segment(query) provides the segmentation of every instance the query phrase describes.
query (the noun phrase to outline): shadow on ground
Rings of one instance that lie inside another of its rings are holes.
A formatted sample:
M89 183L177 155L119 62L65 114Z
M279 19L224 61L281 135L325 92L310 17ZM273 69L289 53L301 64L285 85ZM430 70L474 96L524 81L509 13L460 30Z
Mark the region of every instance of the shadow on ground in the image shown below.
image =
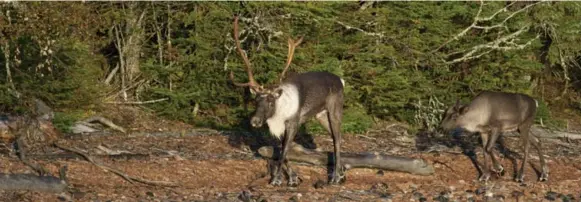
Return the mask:
M416 136L416 148L418 151L430 153L431 152L441 152L446 150L450 150L456 147L460 148L462 152L462 155L468 156L472 163L481 175L482 174L481 165L476 154L476 149L482 149L482 145L480 135L477 133L469 133L464 131L458 130L448 133L444 133L440 131L431 131L421 130ZM495 156L499 153L510 160L513 165L513 173L517 173L518 166L517 165L517 159L522 158L519 154L510 149L506 146L505 137L501 135L495 145ZM533 166L538 175L538 169Z
M274 154L280 154L281 140L271 135L266 124L261 128L255 128L251 127L249 121L245 119L237 124L236 128L241 128L238 131L225 133L228 137L228 144L236 148L239 148L244 145L248 145L250 149L254 154L255 156L259 156L258 149L264 146L274 146ZM316 144L314 143L314 139L313 134L309 133L306 129L305 125L303 125L294 139L294 142L301 145L306 148L311 149L316 149Z

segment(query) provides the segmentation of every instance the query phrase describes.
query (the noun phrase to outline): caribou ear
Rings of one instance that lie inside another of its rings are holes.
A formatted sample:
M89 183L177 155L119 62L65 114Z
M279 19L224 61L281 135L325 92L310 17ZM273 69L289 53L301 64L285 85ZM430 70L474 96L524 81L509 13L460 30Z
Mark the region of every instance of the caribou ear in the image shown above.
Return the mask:
M282 95L283 91L283 89L279 88L275 89L272 93L272 94L274 98L278 98Z
M250 91L252 95L256 95L257 93L257 92L254 88L250 88Z

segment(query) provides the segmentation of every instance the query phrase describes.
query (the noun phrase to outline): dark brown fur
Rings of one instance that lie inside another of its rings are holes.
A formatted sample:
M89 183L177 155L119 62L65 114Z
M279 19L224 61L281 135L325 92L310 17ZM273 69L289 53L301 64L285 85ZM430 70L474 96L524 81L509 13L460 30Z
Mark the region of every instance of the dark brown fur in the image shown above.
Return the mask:
M286 96L284 91L289 89L289 85L296 89L296 101L298 101L298 108L292 112L293 115L283 118L285 122L284 126L285 130L282 140L282 149L278 164L276 165L272 175L271 184L276 185L281 185L281 175L282 167L285 166L289 177L289 186L294 186L298 185L298 177L288 164L286 157L291 143L298 131L300 126L314 116L333 137L334 151L334 169L329 183L338 183L343 181L344 177L343 170L340 166L341 123L343 112L343 107L344 101L342 80L336 75L326 72L308 72L296 75L283 81L280 85L267 88L257 94L257 109L251 120L253 127L261 127L263 123L271 119L281 119L274 116L280 116L276 110L289 110L277 108L277 102L282 102L280 98ZM276 127L275 124L271 125L269 123L269 127Z

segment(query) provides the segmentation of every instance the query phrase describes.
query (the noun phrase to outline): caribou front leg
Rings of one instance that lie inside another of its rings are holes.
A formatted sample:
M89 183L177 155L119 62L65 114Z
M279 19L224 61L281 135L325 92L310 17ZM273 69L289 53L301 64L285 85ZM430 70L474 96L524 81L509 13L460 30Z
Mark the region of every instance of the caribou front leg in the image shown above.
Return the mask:
M280 186L282 183L282 174L283 166L286 167L286 171L289 177L288 186L298 186L298 175L294 172L290 166L286 157L294 137L298 130L299 122L298 118L293 120L288 120L285 125L285 133L284 138L282 142L282 146L281 153L279 157L278 162L276 162L276 166L273 170L272 180L271 178L270 184L276 186Z
M489 155L492 162L492 166L493 166L491 170L492 171L501 176L504 175L504 168L496 158L494 153L493 150L499 137L501 134L498 129L495 128L491 130L489 142L485 148L485 150Z

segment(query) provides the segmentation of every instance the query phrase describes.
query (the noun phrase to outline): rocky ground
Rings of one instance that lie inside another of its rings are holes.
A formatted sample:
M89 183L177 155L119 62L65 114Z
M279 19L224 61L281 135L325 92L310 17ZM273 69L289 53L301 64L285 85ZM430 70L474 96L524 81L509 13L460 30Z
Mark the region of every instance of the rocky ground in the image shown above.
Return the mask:
M52 175L58 176L58 168L68 165L67 179L70 185L67 192L58 194L23 191L0 191L0 201L228 201L552 201L579 201L581 197L581 143L550 140L544 142L543 148L546 152L550 173L549 182L537 182L537 174L534 168L539 168L537 153L533 149L531 165L527 166L525 184L516 183L512 179L515 165L511 158L521 161L517 137L504 137L505 146L497 150L507 171L504 176L494 176L487 184L476 181L479 173L467 154L472 154L471 149L476 148L475 153L481 160L480 149L477 145L477 138L468 136L458 138L438 137L423 134L412 135L402 132L378 131L363 135L345 134L342 149L346 152L377 152L394 155L422 158L435 167L435 174L430 176L419 176L405 173L364 169L347 170L347 180L343 185L327 186L326 168L293 163L303 181L297 188L268 186L267 161L256 155L256 149L260 146L274 143L274 141L265 137L242 133L187 129L180 132L147 132L133 131L126 134L97 134L68 136L59 140L59 144L85 151L104 164L118 169L130 175L152 180L177 182L178 187L161 187L129 182L80 158L53 158L45 154L60 154L64 151L51 147L31 151L28 158L48 169ZM5 152L0 158L2 173L26 173L32 171L10 154ZM300 141L308 147L317 147L331 152L332 142L330 136L324 135L309 139L306 134ZM121 155L109 155L113 153L121 153Z

